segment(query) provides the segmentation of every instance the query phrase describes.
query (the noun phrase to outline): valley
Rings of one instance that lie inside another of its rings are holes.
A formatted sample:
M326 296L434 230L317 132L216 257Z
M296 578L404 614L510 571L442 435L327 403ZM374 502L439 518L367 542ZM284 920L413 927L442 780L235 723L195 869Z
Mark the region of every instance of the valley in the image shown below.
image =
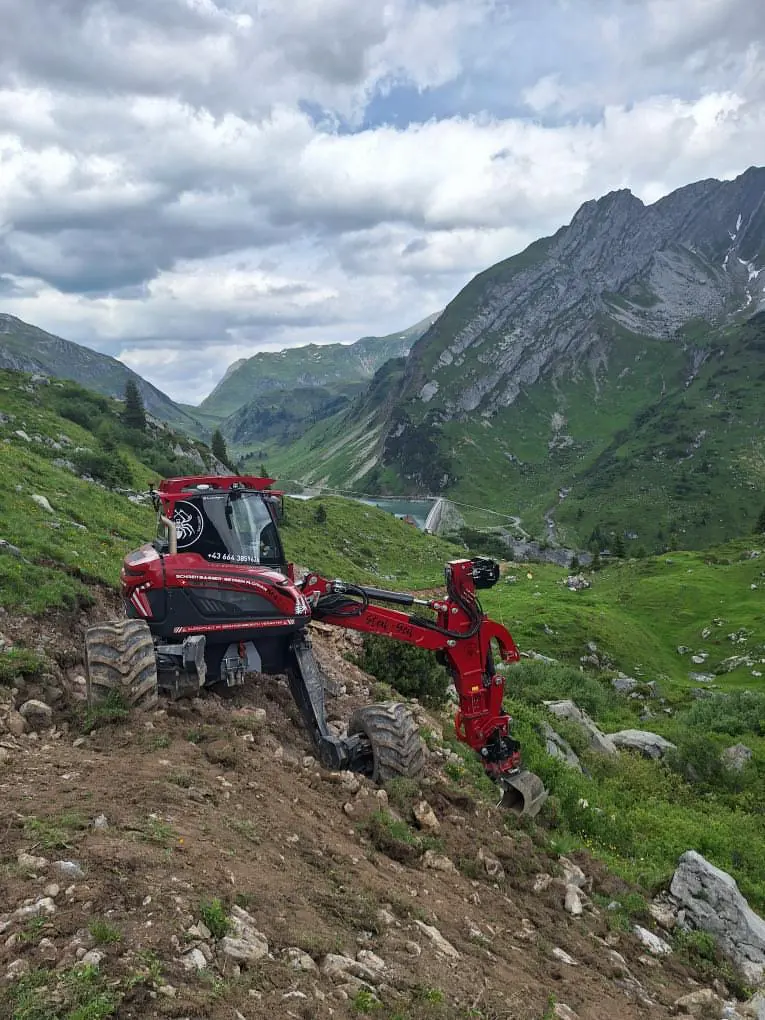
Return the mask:
M0 847L0 1011L16 1020L86 1020L205 1015L214 1020L376 1016L383 1020L626 1020L683 1013L721 1020L762 1020L765 972L765 814L765 446L765 314L754 291L762 261L764 173L756 168L731 182L700 182L649 207L621 191L583 206L568 226L475 278L442 312L392 336L266 353L236 362L201 406L178 405L119 363L3 315L0 321L0 570L0 780L5 804ZM543 779L549 798L533 820L503 810L479 759L454 735L454 690L438 659L420 648L310 623L337 733L360 705L396 698L412 710L428 756L423 776L380 783L320 767L284 677L250 674L244 686L163 703L145 714L116 701L94 709L86 700L85 628L121 614L116 589L124 556L156 534L149 492L162 478L227 471L207 444L217 431L237 468L275 477L287 491L280 530L288 557L299 570L424 597L443 596L445 563L489 554L499 562L499 582L478 593L482 609L512 633L521 661L499 668L524 765ZM722 869L709 895L722 897L713 924L684 885L688 869Z

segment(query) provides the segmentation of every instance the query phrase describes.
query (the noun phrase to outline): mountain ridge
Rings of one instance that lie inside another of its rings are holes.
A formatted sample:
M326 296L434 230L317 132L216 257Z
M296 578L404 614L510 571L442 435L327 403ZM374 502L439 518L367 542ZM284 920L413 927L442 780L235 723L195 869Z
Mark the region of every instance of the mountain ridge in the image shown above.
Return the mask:
M158 418L194 435L199 433L199 423L162 391L119 360L72 341L67 340L6 313L0 313L0 368L19 371L36 372L80 383L106 396L121 398L124 394L125 384L130 379L136 383L148 411Z
M437 319L439 313L433 313L404 330L384 336L365 336L349 344L309 344L274 352L262 351L233 363L213 390L199 405L200 413L227 418L249 404L263 393L284 390L363 382L369 379L385 360L408 352L416 338Z
M674 498L674 484L689 487L684 455L717 466L735 491L764 485L759 473L745 482L734 477L734 467L744 455L745 435L736 426L736 446L724 440L720 415L760 428L759 343L765 259L765 168L752 168L733 180L692 183L648 206L624 188L583 204L568 225L472 278L413 346L389 391L359 396L350 410L314 427L293 449L277 455L273 467L306 484L354 485L379 494L443 493L539 521L576 479L588 478L586 490L595 493L604 482L601 457L620 433L644 435L654 457L667 458L669 487L658 503L664 518L646 540L658 549L671 530L687 528L683 498ZM620 466L640 493L647 477L655 499L654 467L637 448L634 459ZM694 422L709 416L717 427L694 448L683 427L682 399L691 402ZM626 493L609 526L634 534L637 499ZM568 521L571 541L583 541L596 524L594 500L578 506L583 524ZM650 435L638 417L656 413L668 431L665 437ZM730 505L726 523L736 534L750 511ZM562 515L577 502L576 484ZM675 399L679 407L663 413ZM710 358L720 348L724 357Z

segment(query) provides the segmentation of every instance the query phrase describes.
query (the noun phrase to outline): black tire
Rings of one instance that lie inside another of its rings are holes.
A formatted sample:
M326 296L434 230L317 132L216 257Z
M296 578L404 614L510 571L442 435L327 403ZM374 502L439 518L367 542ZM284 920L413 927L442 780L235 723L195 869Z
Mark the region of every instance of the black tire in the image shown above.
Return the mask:
M102 702L115 693L130 709L149 710L155 707L158 701L157 671L153 640L148 625L142 620L130 619L112 623L100 624L90 627L85 634L87 672L87 700L90 707Z
M401 703L389 702L365 706L355 711L351 717L348 729L348 736L362 734L367 738L371 751L370 776L374 782L383 783L399 777L418 778L424 770L426 750L411 712Z

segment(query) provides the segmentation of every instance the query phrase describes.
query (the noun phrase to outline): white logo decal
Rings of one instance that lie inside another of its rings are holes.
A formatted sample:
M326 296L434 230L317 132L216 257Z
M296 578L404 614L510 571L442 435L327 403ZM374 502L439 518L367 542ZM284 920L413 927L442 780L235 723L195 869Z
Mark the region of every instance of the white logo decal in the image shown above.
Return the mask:
M186 548L194 544L202 535L204 528L204 519L202 514L194 504L186 501L179 501L175 506L173 517L177 535L179 549Z

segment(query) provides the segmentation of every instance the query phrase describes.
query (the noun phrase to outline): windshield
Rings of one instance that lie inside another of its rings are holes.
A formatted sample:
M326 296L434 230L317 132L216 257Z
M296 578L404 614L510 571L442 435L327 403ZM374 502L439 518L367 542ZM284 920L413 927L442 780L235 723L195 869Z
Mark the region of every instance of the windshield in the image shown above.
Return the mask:
M211 561L279 565L283 558L275 526L264 500L258 494L235 492L211 494L178 501L175 505L173 520L176 526L179 552L195 552Z

